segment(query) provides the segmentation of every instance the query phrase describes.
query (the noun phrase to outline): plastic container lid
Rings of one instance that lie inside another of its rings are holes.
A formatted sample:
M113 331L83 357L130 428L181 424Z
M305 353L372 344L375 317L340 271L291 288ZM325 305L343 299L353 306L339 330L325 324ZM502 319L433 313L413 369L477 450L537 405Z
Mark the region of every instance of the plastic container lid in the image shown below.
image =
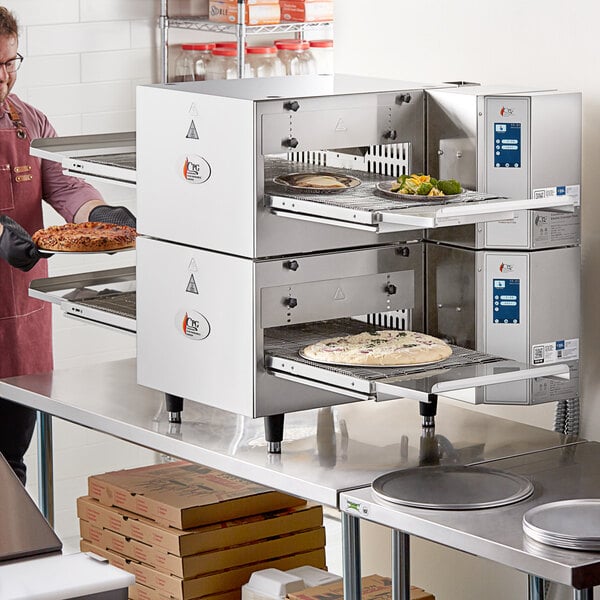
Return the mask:
M277 52L277 48L274 46L255 46L251 47L246 47L246 54L272 54Z
M323 48L329 48L333 47L333 40L331 39L323 39L321 40L310 40L309 43L310 47Z
M216 48L232 48L237 49L237 42L233 41L225 41L221 42L216 42L215 45ZM247 43L244 44L247 45Z
M233 57L237 56L237 49L235 48L215 48L212 50L212 54L218 56L229 56Z
M309 42L304 40L279 40L275 42L277 49L284 50L304 50L309 49Z
M182 44L182 50L190 50L203 51L212 50L216 47L214 43L196 43L192 44Z

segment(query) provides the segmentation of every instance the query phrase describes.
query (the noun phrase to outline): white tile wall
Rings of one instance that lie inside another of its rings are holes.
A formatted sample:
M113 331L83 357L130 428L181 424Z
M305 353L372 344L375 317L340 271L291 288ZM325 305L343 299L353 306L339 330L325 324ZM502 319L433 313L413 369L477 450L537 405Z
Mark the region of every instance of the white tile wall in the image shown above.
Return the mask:
M61 136L135 130L135 85L157 81L156 23L160 5L158 0L6 0L2 3L15 13L20 25L20 51L25 57L14 91L22 98L44 111ZM72 540L79 536L74 499L86 492L87 478L90 474L156 462L155 453L96 432L54 419L55 527L61 538L71 541L66 548L76 550ZM125 334L65 319L56 307L54 311L55 368L63 369L135 356L135 336ZM49 263L51 276L117 267L134 264L135 252L99 257L76 257L54 256ZM135 190L109 185L97 186L108 203L125 205L135 212ZM37 498L36 438L27 455L29 474L28 491ZM45 224L61 223L61 219L51 208L45 207Z

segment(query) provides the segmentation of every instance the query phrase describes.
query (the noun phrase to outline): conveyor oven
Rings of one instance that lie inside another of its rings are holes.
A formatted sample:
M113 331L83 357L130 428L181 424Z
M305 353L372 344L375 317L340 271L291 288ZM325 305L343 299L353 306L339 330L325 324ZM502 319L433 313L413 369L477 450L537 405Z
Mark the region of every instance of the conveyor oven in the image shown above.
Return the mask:
M438 393L475 402L530 403L577 397L576 382L561 380L577 372L579 239L563 232L578 232L581 96L550 91L473 89L342 76L312 76L143 86L137 89L137 172L138 220L136 313L138 382L171 395L251 417L266 417L268 449L279 452L285 413L361 400L409 397L418 402L426 422L432 422ZM453 347L453 357L433 366L382 368L326 366L302 358L298 350L319 339L378 327L412 329L444 337ZM468 191L455 200L417 202L390 197L379 184L414 171L459 180ZM274 181L285 174L317 171L356 177L361 185L339 193L299 193ZM526 235L525 244L497 245L515 230ZM548 321L541 327L534 303L546 298ZM554 233L542 232L543 223L553 223ZM548 140L555 140L552 151L541 151ZM561 355L560 341L571 349Z

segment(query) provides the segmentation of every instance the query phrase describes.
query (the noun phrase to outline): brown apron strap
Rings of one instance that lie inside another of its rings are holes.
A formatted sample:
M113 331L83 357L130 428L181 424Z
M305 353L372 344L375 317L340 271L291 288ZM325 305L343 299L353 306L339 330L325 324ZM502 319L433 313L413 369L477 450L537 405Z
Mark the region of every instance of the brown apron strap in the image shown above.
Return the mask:
M8 99L6 99L5 103L8 110L9 117L13 124L17 130L17 137L23 140L26 136L26 132L25 127L21 119L21 116L16 109Z

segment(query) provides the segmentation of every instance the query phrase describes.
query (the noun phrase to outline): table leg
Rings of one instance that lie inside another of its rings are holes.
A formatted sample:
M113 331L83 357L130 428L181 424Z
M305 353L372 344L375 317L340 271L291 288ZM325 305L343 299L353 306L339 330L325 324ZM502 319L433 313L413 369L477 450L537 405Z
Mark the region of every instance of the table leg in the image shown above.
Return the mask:
M528 575L528 600L545 600L546 596L545 580L539 577L531 575Z
M410 600L410 535L397 530L392 530L392 600Z
M342 535L344 600L361 600L361 565L360 542L360 519L342 511Z
M37 416L37 433L38 445L37 449L38 475L38 507L52 528L54 525L54 509L53 486L53 456L52 433L52 416L46 413L38 411Z
M589 588L587 589L583 589L579 590L575 589L573 592L573 600L593 600L594 592L593 588Z

